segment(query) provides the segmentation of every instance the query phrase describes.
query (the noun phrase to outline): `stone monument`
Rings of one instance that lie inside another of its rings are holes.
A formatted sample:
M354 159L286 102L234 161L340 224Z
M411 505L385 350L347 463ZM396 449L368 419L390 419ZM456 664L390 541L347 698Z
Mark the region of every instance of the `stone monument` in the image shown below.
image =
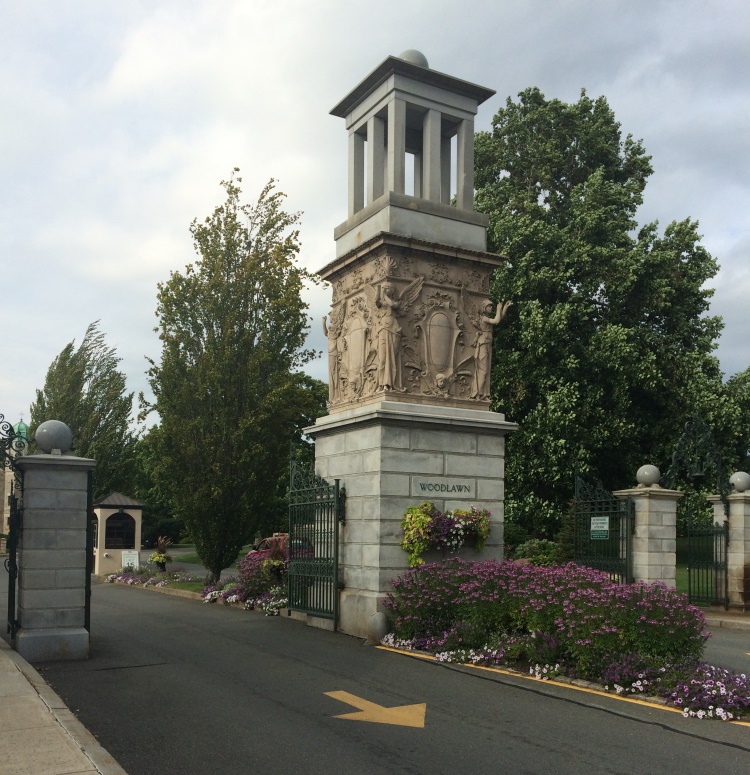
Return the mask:
M347 488L347 512L341 543L340 629L364 637L392 579L407 567L407 555L400 547L400 523L407 507L430 499L439 509L465 508L473 504L492 511L492 532L481 557L502 557L505 434L518 427L488 409L493 328L504 318L511 302L495 305L488 299L491 273L504 259L486 251L487 216L473 211L474 115L494 91L430 69L424 55L411 50L398 57L388 56L330 112L345 119L348 135L348 219L335 229L336 258L318 273L332 285L332 310L322 323L328 339L329 413L307 432L316 439L316 472L327 479L340 478ZM413 166L413 175L407 175L407 157ZM413 176L413 192L405 190Z

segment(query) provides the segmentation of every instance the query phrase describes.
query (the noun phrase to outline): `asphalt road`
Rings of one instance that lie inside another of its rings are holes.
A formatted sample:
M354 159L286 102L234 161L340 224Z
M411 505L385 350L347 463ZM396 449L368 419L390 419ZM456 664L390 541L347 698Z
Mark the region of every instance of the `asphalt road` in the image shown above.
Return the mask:
M91 660L43 664L36 667L87 727L131 775L212 775L216 773L421 773L612 773L632 775L661 773L743 775L750 772L750 727L686 720L677 713L557 687L545 683L410 658L368 646L360 640L307 627L298 622L117 585L95 585L93 591ZM426 703L424 729L336 718L357 709L325 693L342 691L385 707ZM737 645L727 640L727 654Z

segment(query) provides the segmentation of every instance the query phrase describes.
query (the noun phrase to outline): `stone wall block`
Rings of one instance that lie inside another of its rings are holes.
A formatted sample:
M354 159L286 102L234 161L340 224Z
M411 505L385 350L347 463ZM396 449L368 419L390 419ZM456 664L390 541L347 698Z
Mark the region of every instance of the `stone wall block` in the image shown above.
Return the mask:
M19 607L25 609L46 609L84 607L85 603L85 591L83 587L76 589L67 588L59 589L33 590L19 589Z
M43 589L55 586L56 574L56 570L40 569L35 570L29 569L24 569L24 585L29 589Z
M23 619L24 627L28 629L44 629L51 628L56 626L56 610L51 608L28 610L23 612Z
M429 430L417 429L412 432L411 445L412 450L426 450L442 452L449 451L457 453L464 453L477 454L477 436L473 433L454 433L448 430Z
M410 493L410 478L409 474L399 474L390 473L381 475L381 484L382 492L395 496L405 497L409 497Z
M478 455L465 455L447 454L445 465L447 475L454 476L496 477L502 476L502 469L500 465L500 459L496 458L490 458Z
M49 569L86 567L86 555L85 548L78 550L67 549L61 550L54 550L34 549L28 550L24 548L21 553L20 564L24 572L28 569Z
M58 529L63 526L68 529L86 530L87 522L85 509L73 512L63 512L55 510L47 510L31 509L24 505L24 531L36 529Z
M345 451L349 452L372 449L380 449L381 443L381 429L377 426L359 428L343 436Z
M381 471L386 472L403 472L407 471L416 474L428 474L439 475L444 474L443 454L431 452L405 451L390 449L383 449L381 455Z
M336 472L334 477L343 479L342 484L346 486L347 494L347 500L350 498L364 496L375 496L379 494L380 484L380 478L378 474L372 473L344 477L340 472ZM332 474L329 478L334 478Z
M411 442L411 432L409 428L403 427L386 425L381 427L381 444L382 448L399 449L410 450Z
M362 544L356 543L346 543L341 548L340 566L345 567L351 566L356 567L362 565Z
M22 536L22 546L24 550L39 549L37 550L47 549L51 550L57 548L57 531L50 529L45 530L35 529L24 529ZM85 545L85 533L84 535L84 547Z
M55 626L64 628L69 627L83 627L85 623L85 610L79 606L75 608L65 608L55 609Z
M70 588L85 587L86 579L86 573L85 568L76 568L74 569L61 569L54 571L55 577L55 586L58 588Z
M477 479L477 500L482 501L497 501L499 502L504 500L504 480L500 479Z
M499 456L504 456L505 452L505 440L504 436L483 434L478 434L477 440L478 442L478 452L480 455Z

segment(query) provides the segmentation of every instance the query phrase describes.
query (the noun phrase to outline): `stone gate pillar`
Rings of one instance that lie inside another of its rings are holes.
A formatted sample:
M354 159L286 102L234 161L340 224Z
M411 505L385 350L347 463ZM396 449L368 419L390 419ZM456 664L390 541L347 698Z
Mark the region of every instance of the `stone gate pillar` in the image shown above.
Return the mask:
M492 529L483 555L468 551L464 557L502 557L505 437L518 426L489 409L493 329L507 313L509 304L489 301L492 272L505 258L487 251L487 215L473 211L474 116L494 91L431 69L422 53L409 50L398 57L389 56L333 108L331 114L344 119L349 138L348 219L334 229L335 259L318 272L332 288L332 309L322 325L328 338L329 414L306 431L316 440L316 473L330 480L338 477L347 490L347 514L340 544L343 589L340 600L340 629L365 638L393 578L408 568L408 557L400 547L400 523L407 507L429 500L440 510L481 506L492 511Z
M746 610L750 609L750 490L750 475L744 472L737 472L730 477L730 482L734 487L733 493L728 496L729 511L728 575L729 604L732 608Z
M41 453L18 458L17 464L23 473L23 522L18 551L18 619L20 627L15 640L15 649L26 659L31 662L88 658L89 653L89 632L85 629L86 551L88 487L88 473L95 467L95 461L66 454L71 444L70 430L62 423L49 421L39 426L35 437Z
M662 488L658 483L660 476L659 470L654 465L640 467L636 475L638 487L613 492L615 496L634 500L635 528L632 544L634 580L648 583L659 580L669 587L676 587L676 520L677 502L685 494L675 490Z

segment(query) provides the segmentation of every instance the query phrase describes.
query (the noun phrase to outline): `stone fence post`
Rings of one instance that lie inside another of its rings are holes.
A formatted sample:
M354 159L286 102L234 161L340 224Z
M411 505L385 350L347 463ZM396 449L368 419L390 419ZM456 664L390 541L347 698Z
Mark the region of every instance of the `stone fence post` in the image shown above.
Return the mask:
M743 610L750 608L750 491L750 475L744 472L737 472L730 477L730 483L734 485L734 493L728 496L729 509L728 578L729 602L730 607Z
M634 501L635 521L635 529L632 545L633 576L635 581L650 582L659 581L672 588L676 586L676 519L677 501L685 495L679 491L662 488L658 483L661 475L655 466L642 466L638 471L636 477L639 484L634 488L615 491L614 496L622 498L630 498Z
M55 420L39 425L35 439L42 453L20 457L17 462L23 473L23 520L18 553L18 619L20 626L14 644L17 651L28 661L83 659L89 656L89 634L85 627L86 549L88 485L88 473L95 467L95 461L64 454L70 446L70 429Z

